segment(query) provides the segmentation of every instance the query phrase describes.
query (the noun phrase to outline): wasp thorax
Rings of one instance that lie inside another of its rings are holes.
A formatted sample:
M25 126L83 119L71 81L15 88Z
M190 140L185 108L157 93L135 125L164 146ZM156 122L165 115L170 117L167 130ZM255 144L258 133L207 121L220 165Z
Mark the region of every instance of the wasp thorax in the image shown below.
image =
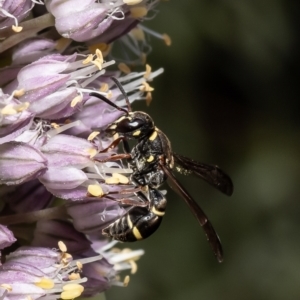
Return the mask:
M152 133L155 128L154 123L151 117L147 114L143 112L137 111L135 112L131 112L126 116L122 116L111 125L107 130L113 130L115 134L116 132L130 139L135 138L133 139L138 139L143 138L148 135Z

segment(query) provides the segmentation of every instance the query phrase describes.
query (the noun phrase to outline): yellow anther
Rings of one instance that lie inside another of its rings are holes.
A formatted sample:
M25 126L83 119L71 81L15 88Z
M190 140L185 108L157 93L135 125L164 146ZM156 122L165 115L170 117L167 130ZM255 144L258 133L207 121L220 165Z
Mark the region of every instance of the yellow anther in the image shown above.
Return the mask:
M54 287L54 283L52 279L48 278L41 278L41 280L40 281L35 283L35 285L43 289L48 289L48 290L53 288Z
M129 261L129 262L131 266L131 274L135 274L137 271L138 267L136 262L132 260Z
M94 131L88 136L87 140L90 141L94 139L94 138L100 134L100 132L98 131Z
M106 96L109 100L112 96L113 95L111 89L110 91L108 91Z
M83 265L82 264L80 261L76 261L76 265L79 270L82 270Z
M129 74L131 71L129 67L124 63L119 63L118 66L119 70L126 74Z
M12 286L8 284L1 284L0 287L5 289L10 292L12 291Z
M110 177L108 178L106 178L105 181L106 184L118 184L119 183L119 179L118 178Z
M79 273L71 273L70 275L69 273L68 279L71 280L77 280L81 278Z
M19 89L21 90L16 90L13 92L13 96L17 98L18 98L24 95L25 93L25 89Z
M130 281L130 277L128 276L129 275L125 276L123 283L123 286L126 287L127 287Z
M102 197L104 194L104 192L100 185L94 184L96 185L89 185L87 190L89 194L91 194L93 196L98 197Z
M150 92L154 91L154 87L153 89L147 82L143 82L141 88L140 86L140 90L146 92Z
M152 101L152 96L151 92L147 92L146 96L146 100L144 101L146 101L146 105L149 106Z
M142 2L144 0L123 0L124 3L128 5L134 5Z
M101 86L99 91L102 92L107 92L109 88L108 84L107 83L103 83Z
M22 26L18 26L12 25L12 30L17 33L21 32L23 29L23 27Z
M71 254L67 253L63 253L63 257L62 257L61 261L64 265L68 265L70 261L72 261L73 258Z
M170 36L166 34L163 34L162 36L164 41L167 46L170 46L172 42Z
M64 242L63 241L59 241L58 244L58 246L61 252L67 252L67 248Z
M59 39L56 42L56 44L55 49L59 51L60 52L62 52L71 44L72 40L73 39L63 38L63 37Z
M86 58L86 59L82 61L82 64L86 65L86 64L90 63L93 59L93 55L91 54L89 54Z
M112 46L108 44L104 43L99 43L91 45L88 48L91 53L95 53L97 49L101 50L103 57L106 57L107 55L110 51Z
M138 19L142 18L146 16L148 12L147 8L144 6L139 6L137 7L133 7L130 9L130 13L132 18Z
M100 71L102 68L102 63L100 63L97 59L90 62L93 63Z
M90 157L91 158L92 158L98 153L96 149L92 148L86 150L88 153Z
M68 284L63 287L63 291L64 290L60 295L62 299L66 300L73 299L80 296L82 293L84 289L85 288L81 285L77 284Z
M20 112L21 112L27 109L30 105L30 103L29 102L25 102L17 106L16 107L17 111Z
M143 41L145 40L145 36L144 31L140 28L137 27L133 28L130 32L130 33L135 39L139 41Z
M119 183L124 184L128 184L129 182L129 181L128 177L125 176L121 174L117 173L113 173L112 176L114 178L118 179L119 181Z
M144 65L146 63L147 59L147 54L145 53L141 53L140 57L142 65L143 64Z
M51 126L55 129L60 127L60 125L56 123L52 122L54 123L51 123Z
M144 76L144 78L148 79L151 73L152 68L151 67L149 64L146 64L146 70Z
M75 107L77 104L78 102L79 104L82 100L82 96L81 95L77 95L71 102L71 107Z
M97 48L95 52L95 53L97 57L97 59L102 65L104 61L103 59L103 56L101 50Z
M7 105L1 109L1 114L4 115L12 115L17 114L17 112L13 106L11 105Z

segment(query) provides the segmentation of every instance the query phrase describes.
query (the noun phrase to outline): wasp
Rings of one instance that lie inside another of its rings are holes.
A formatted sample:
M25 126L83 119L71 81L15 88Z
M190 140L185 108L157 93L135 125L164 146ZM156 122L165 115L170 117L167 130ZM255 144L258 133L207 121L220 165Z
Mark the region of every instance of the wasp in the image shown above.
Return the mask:
M165 212L167 201L162 192L161 193L158 189L148 188L147 196L141 192L137 193L137 195L142 201L135 206L131 206L130 210L123 216L105 228L103 230L103 234L107 236L123 242L132 242L146 238L153 234L159 227Z
M201 178L226 195L230 196L233 192L233 184L231 178L223 171L218 166L201 163L181 155L172 152L171 143L165 134L154 125L154 121L147 113L140 111L132 111L127 95L122 86L116 78L112 77L112 79L123 95L127 104L127 109L120 107L99 93L93 92L89 95L97 97L118 110L123 112L124 114L105 129L105 133L111 136L118 134L119 137L104 151L116 147L121 141L125 153L117 154L107 160L116 159L127 159L129 165L133 171L131 175L131 181L138 186L145 186L149 188L149 203L144 209L138 208L134 208L126 215L118 220L110 226L103 230L104 234L116 239L119 239L118 229L122 226L129 230L123 230L123 241L136 240L148 237L158 228L154 226L146 226L148 214L151 221L151 211L157 206L153 203L162 201L164 213L166 202L162 194L157 190L167 179L170 185L182 198L186 203L204 231L208 241L219 263L223 261L223 252L221 243L219 238L211 223L202 209L188 192L175 177L173 173L174 170L186 175L191 174ZM137 143L130 150L128 140L137 140ZM146 216L140 224L136 219L137 216ZM155 215L160 218L159 225L161 220L162 215ZM134 236L134 238L129 238L129 235Z

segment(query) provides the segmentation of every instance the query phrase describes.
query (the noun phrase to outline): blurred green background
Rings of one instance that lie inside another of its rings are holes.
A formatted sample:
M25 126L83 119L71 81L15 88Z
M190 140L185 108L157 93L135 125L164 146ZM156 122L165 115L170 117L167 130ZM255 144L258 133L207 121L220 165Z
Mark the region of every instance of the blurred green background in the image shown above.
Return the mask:
M137 300L228 299L273 299L300 299L300 133L299 74L300 8L299 1L277 0L193 0L185 1L173 0L159 4L159 13L155 19L144 24L160 32L169 34L172 39L172 47L165 46L162 41L151 38L153 50L148 60L153 68L164 67L166 72L154 81L153 101L148 109L144 103L134 104L134 109L144 110L153 116L157 126L169 136L174 151L202 162L217 164L231 176L236 190L231 198L226 197L205 183L195 178L178 175L179 179L206 212L222 240L226 259L222 264L218 264L200 227L180 198L168 186L168 206L166 215L160 229L149 239L125 246L145 249L146 255L140 260L138 273L132 276L129 286L125 289L114 287L106 295L107 299Z

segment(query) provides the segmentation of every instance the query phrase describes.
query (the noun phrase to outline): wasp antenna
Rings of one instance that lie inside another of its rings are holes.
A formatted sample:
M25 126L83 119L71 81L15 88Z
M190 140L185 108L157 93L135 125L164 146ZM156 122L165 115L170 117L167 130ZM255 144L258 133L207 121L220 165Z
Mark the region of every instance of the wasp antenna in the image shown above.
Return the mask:
M127 103L128 112L131 112L132 111L130 103L127 95L123 87L119 81L118 82L117 78L113 77L110 78L115 82L116 85L119 89L125 98L126 103Z
M125 109L118 106L114 103L101 94L96 92L92 92L88 95L96 97L102 100L111 106L115 108L120 111L122 111L126 113L128 116L128 110Z

